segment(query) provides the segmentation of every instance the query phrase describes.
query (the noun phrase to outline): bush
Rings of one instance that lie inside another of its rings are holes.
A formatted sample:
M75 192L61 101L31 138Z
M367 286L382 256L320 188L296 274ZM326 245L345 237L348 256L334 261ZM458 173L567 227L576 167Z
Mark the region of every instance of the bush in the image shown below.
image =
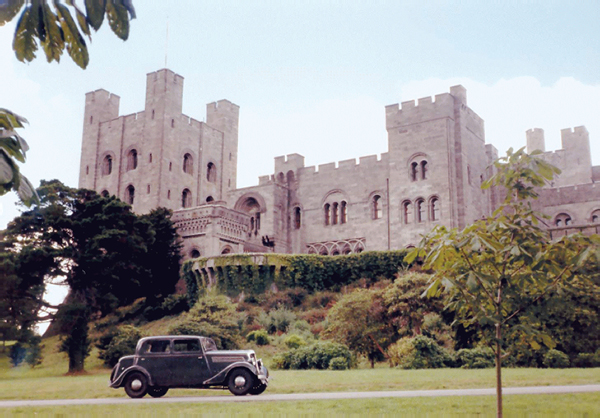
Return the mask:
M149 321L154 321L162 318L166 316L173 316L189 310L188 299L186 295L169 295L157 306L147 306L143 312L144 317Z
M25 362L31 366L32 368L42 363L42 351L43 345L41 345L41 337L36 335L28 337L26 342L19 341L11 346L9 352L9 358L13 367L17 367Z
M291 349L295 349L300 347L306 345L306 341L301 337L295 334L292 334L285 337L284 341L283 341L287 348Z
M568 368L570 363L569 358L566 354L560 351L555 349L551 349L544 355L543 362L543 366L550 368Z
M295 322L297 318L295 313L287 309L283 308L279 308L272 311L267 314L262 312L258 315L257 320L267 331L270 334L274 334L277 332L286 333L291 324Z
M576 357L573 362L573 367L584 368L600 367L600 349L594 353L579 353Z
M17 342L10 347L9 354L10 361L13 367L17 367L25 360L26 354L26 348L24 344L20 342Z
M336 360L336 367L341 367L341 361L345 361L347 368L353 367L355 363L354 357L348 348L342 344L326 341L328 342L318 342L314 344L300 347L278 355L273 358L274 368L283 369L317 369L324 370L329 368L332 359L337 358L341 360Z
M256 344L260 346L269 344L269 338L268 333L263 329L259 329L261 330L256 330L249 333L246 338L248 342L252 342L252 341L256 342Z
M330 370L344 370L348 369L348 362L345 358L341 357L335 357L330 360L329 367Z
M455 358L456 358L457 366L466 369L476 369L491 368L495 366L495 358L492 349L488 347L477 347L472 349L461 349L457 351Z
M97 339L96 346L100 351L98 357L103 360L104 364L110 367L114 367L118 362L119 358L125 355L134 354L138 340L143 336L139 329L130 325L125 325L117 329L115 328L108 331Z
M399 367L403 369L422 369L447 367L453 365L453 360L449 353L432 339L423 335L419 335L415 337L405 337L393 344L388 349L388 354L391 365Z

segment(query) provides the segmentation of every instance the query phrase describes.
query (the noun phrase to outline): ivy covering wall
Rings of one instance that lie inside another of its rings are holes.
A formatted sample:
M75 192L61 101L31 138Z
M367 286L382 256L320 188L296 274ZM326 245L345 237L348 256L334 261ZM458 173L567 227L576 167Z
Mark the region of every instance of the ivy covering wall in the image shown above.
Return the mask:
M247 294L259 294L268 290L274 285L279 289L301 287L311 292L323 290L335 290L361 279L373 280L382 279L393 279L399 270L408 266L404 261L406 250L379 252L374 251L340 256L300 255L278 254L235 254L209 258L201 258L187 261L183 267L183 274L189 300L193 304L206 289L211 286L215 287L219 293L236 296L243 292Z

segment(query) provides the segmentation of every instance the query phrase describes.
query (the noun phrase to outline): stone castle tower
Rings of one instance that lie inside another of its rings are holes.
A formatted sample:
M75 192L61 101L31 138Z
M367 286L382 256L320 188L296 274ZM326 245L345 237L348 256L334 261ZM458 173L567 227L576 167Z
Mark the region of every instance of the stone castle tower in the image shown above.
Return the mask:
M417 244L422 236L437 225L462 228L479 218L490 215L497 206L499 197L494 189L481 190L481 183L491 175L490 165L498 156L497 150L485 141L484 121L467 105L467 93L463 86L450 87L450 92L387 106L385 110L389 152L307 168L300 154L275 157L273 174L260 177L258 185L236 189L239 107L226 100L208 104L205 124L182 114L183 78L165 69L147 75L145 111L125 116L118 116L119 97L102 90L87 93L79 186L116 196L131 204L136 212L145 213L160 205L174 210L173 218L184 241L184 257L211 256L230 253L253 252L310 253L334 255L373 250L398 249ZM600 233L600 166L592 166L588 131L583 127L562 130L563 149L546 153L542 129L527 131L528 151L541 150L544 158L564 172L553 184L543 189L536 208L549 215L548 227L557 235L580 229Z
M166 207L173 210L201 205L207 202L222 200L228 191L236 188L239 107L226 100L208 104L205 124L182 114L183 77L165 69L147 75L145 110L134 114L119 117L119 97L104 90L87 93L84 122L79 187L96 190L100 193L114 195L131 204L136 212L145 213L156 207Z

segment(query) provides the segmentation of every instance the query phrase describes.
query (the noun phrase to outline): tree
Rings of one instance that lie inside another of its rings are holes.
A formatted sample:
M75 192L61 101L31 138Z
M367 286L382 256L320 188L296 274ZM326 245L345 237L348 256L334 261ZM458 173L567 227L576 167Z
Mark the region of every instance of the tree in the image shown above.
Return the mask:
M16 275L31 279L32 285L43 287L48 280L63 282L69 286L69 293L65 302L58 311L58 321L62 333L67 336L61 348L69 354L69 373L82 372L89 347L88 324L94 318L103 316L113 311L116 307L126 305L143 296L158 297L156 291L164 297L166 291L173 288L178 279L178 258L174 254L179 248L172 233L173 227L168 218L169 212L164 210L144 216L138 216L131 211L131 207L114 197L102 197L92 191L72 189L55 180L48 182L43 181L39 189L40 205L32 210L25 212L10 223L4 235L5 242L13 244L12 251L17 255L21 268ZM159 277L168 285L156 286ZM158 243L156 238L168 240Z
M381 298L381 291L368 289L359 289L343 296L329 311L327 317L328 326L323 333L324 338L329 338L346 345L354 352L364 355L370 360L372 369L376 360L386 356L385 348L390 344L397 334L396 330L386 317L386 309Z
M594 261L597 271L600 258L599 236L572 235L553 241L541 226L543 215L532 210L531 201L539 196L537 190L551 180L560 171L537 156L539 152L528 155L522 148L516 152L510 149L507 155L494 163L496 174L484 183L482 187L502 187L506 193L504 201L491 217L477 221L461 231L436 227L408 256L408 263L422 256L424 268L432 269L434 274L426 295L435 296L445 290L449 295L445 306L456 313L456 320L468 327L477 327L483 341L487 342L494 351L496 368L497 408L498 416L502 416L502 388L501 373L502 359L510 353L508 343L519 333L535 349L542 343L550 347L554 346L552 338L530 327L537 322L533 311L526 308L549 297L549 293L561 286L567 286L577 280L585 280L586 263Z
M43 0L5 0L0 3L0 27L11 21L22 11L17 24L13 44L13 49L19 62L32 61L38 48L38 42L42 46L48 62L60 61L60 57L65 49L77 65L85 69L90 61L84 34L91 40L91 28L98 31L106 17L112 30L120 39L127 40L129 32L129 18L135 18L135 11L131 0L85 0L85 14L77 5L75 0L55 0L51 2ZM26 142L14 129L23 128L26 119L6 109L0 108L0 196L12 190L16 191L21 201L28 207L39 201L32 185L20 172L17 162L25 163L25 154L29 148ZM64 3L72 7L77 21L77 26L70 10Z
M91 28L95 31L99 30L106 16L112 31L122 40L127 40L129 33L129 19L135 19L135 11L131 0L84 0L85 12L77 5L76 0L51 0L30 0L26 4L25 0L6 0L0 4L0 27L12 20L22 11L17 22L13 43L13 47L18 61L29 62L35 58L38 45L42 47L48 62L59 61L62 53L66 49L72 60L83 69L87 67L89 60L89 55L84 35L91 39ZM70 5L76 18L74 19L70 8L65 5Z
M393 283L384 290L382 295L384 303L387 309L387 313L390 319L402 333L410 333L414 336L420 335L426 315L430 313L439 313L443 309L442 302L440 297L432 298L428 300L421 298L422 293L427 289L430 276L426 274L410 272L397 277Z
M31 206L31 204L38 202L38 198L33 187L27 178L20 174L18 162L24 163L26 158L26 153L29 148L26 141L15 130L23 127L23 123L28 123L26 119L6 109L0 108L0 196L5 194L12 190L17 192L20 199L27 206Z

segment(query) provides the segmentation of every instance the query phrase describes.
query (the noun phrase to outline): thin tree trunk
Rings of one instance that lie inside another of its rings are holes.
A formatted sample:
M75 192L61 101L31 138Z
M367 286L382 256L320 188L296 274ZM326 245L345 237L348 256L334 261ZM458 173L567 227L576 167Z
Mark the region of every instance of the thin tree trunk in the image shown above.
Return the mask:
M501 346L500 342L501 334L501 324L496 324L496 348L495 352L496 374L496 383L497 405L497 417L502 418L503 414L502 395L502 389L501 366L502 357L501 354Z

